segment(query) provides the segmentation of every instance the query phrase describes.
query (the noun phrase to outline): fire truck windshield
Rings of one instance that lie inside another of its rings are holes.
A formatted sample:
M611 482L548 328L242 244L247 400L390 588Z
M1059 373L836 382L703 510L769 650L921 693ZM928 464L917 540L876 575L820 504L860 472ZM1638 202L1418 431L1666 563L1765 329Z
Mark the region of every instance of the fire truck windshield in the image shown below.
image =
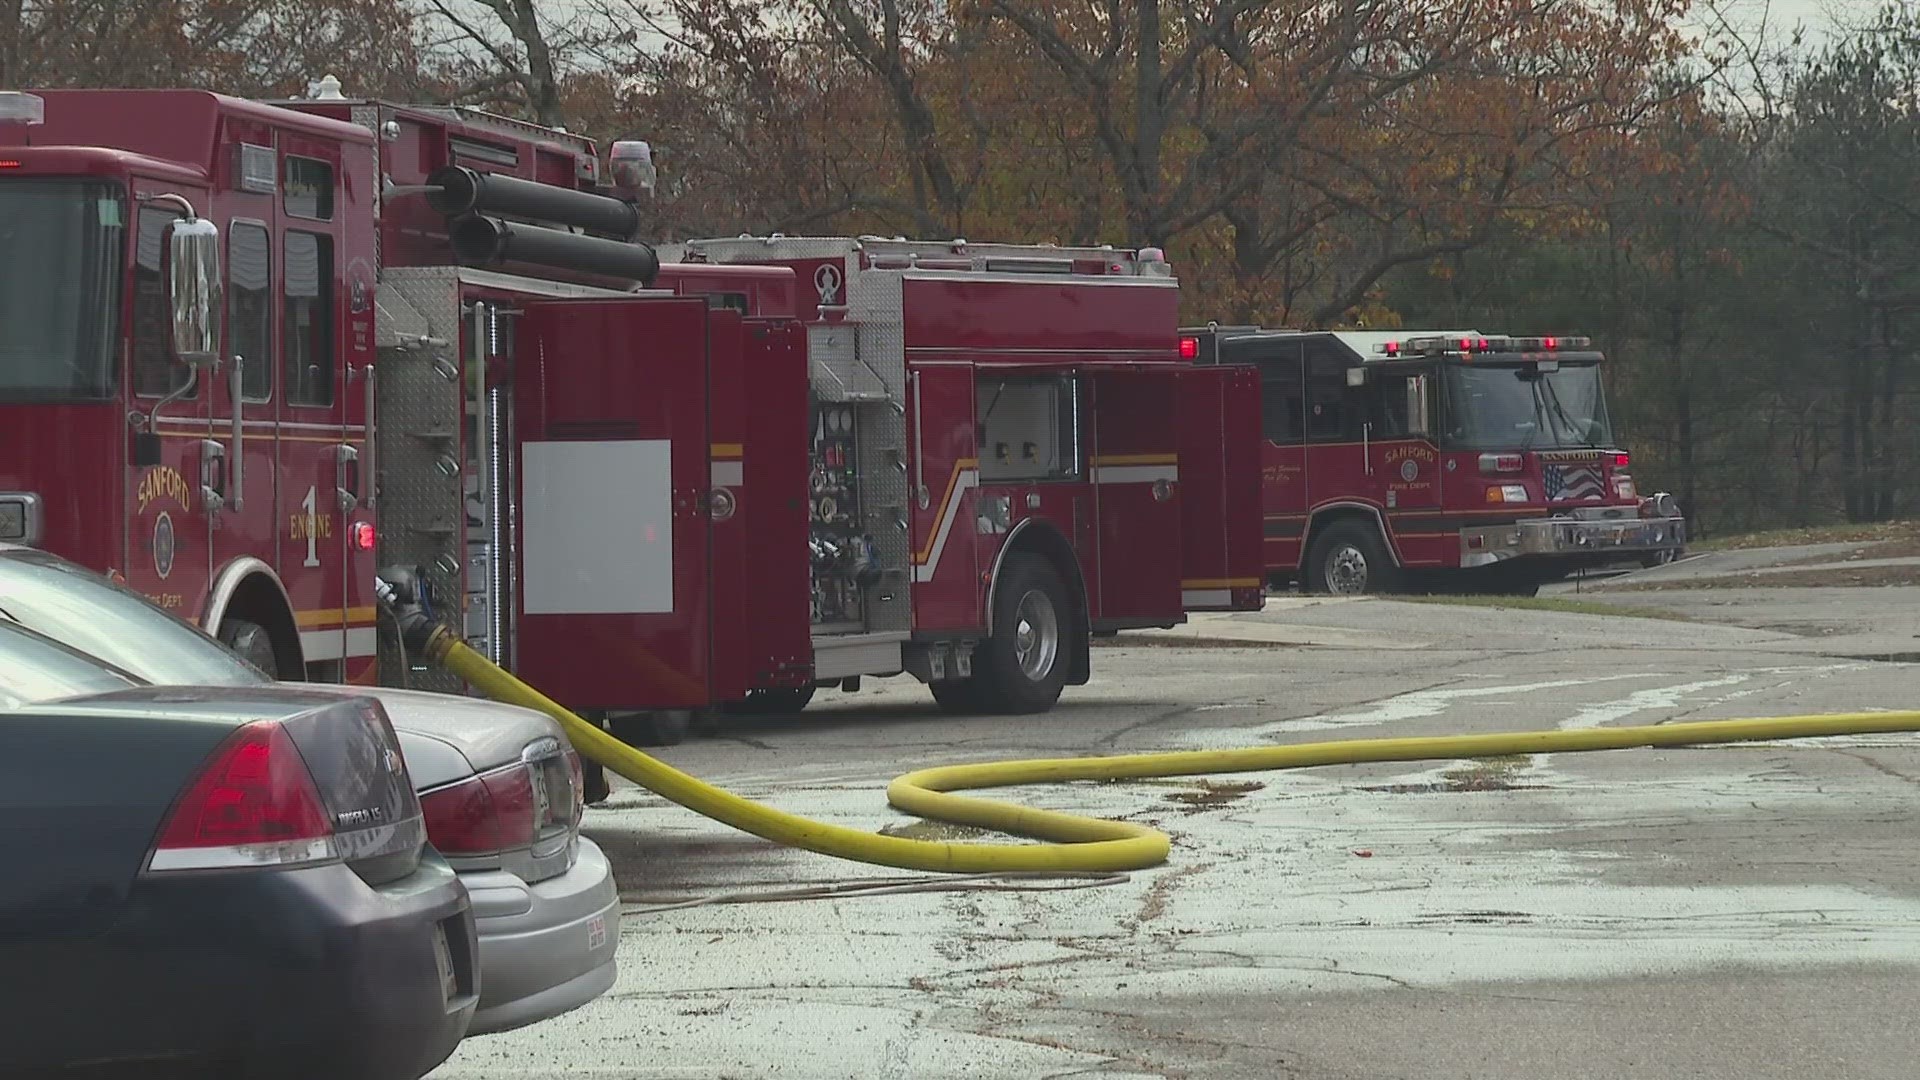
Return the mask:
M1557 371L1539 372L1532 366L1442 364L1445 416L1443 428L1448 446L1461 449L1503 450L1609 446L1613 440L1598 365L1590 364L1562 365Z
M0 179L0 401L96 401L112 397L116 381L116 332L126 238L124 190L119 185L92 180L15 177Z

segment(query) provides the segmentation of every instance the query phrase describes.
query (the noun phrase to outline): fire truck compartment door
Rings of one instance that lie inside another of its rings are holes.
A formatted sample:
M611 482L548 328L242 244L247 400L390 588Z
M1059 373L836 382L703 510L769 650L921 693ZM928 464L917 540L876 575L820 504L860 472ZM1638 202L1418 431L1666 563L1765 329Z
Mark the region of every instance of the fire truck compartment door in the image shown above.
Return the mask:
M1179 450L1183 605L1187 611L1259 610L1264 603L1263 558L1261 394L1258 369L1247 366L1203 366L1180 370Z
M521 677L575 707L621 709L698 707L710 702L711 662L709 386L707 305L701 297L534 301L525 304L516 343L515 374L519 509L516 659Z
M1097 545L1097 591L1091 615L1097 621L1142 624L1177 620L1181 613L1181 493L1184 477L1178 451L1179 397L1175 380L1181 370L1169 364L1083 368L1093 419L1089 476L1094 490Z

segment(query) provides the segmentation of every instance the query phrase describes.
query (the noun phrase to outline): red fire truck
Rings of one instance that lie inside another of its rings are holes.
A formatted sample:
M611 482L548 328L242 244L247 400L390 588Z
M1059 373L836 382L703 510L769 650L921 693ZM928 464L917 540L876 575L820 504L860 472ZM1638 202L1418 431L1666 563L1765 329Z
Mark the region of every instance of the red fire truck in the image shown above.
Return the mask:
M1421 586L1527 595L1579 568L1630 559L1657 561L1685 546L1685 521L1669 494L1639 495L1629 471L1630 457L1612 432L1600 375L1601 356L1586 338L1492 336L1473 331L1309 332L1211 325L1182 331L1181 353L1201 365L1255 368L1260 379L1265 565L1271 578L1296 579L1311 592L1355 593Z
M1253 608L1260 603L1258 462L1228 449L1258 431L1252 373L1180 362L1174 277L1158 252L839 239L714 241L693 245L695 262L664 265L635 236L651 168L643 144L615 143L608 171L589 140L466 109L410 107L338 96L263 105L189 90L0 94L0 439L0 538L39 544L121 578L283 675L458 689L407 658L376 616L376 567L415 567L431 598L487 654L636 741L672 740L696 712L726 705L798 708L816 687L911 672L950 708L1032 712L1088 676L1090 639L1124 628L1175 624L1190 610Z

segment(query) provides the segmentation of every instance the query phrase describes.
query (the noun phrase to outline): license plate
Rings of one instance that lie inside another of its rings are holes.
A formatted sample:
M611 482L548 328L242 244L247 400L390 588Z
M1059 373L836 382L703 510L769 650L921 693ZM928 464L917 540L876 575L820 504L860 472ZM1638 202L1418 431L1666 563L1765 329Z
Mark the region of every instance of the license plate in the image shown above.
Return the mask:
M443 1000L450 1001L458 995L458 979L453 965L446 927L441 924L436 926L433 938L435 958L439 973L443 992Z
M589 922L587 932L587 944L590 952L598 951L607 944L607 929L605 917L594 917Z

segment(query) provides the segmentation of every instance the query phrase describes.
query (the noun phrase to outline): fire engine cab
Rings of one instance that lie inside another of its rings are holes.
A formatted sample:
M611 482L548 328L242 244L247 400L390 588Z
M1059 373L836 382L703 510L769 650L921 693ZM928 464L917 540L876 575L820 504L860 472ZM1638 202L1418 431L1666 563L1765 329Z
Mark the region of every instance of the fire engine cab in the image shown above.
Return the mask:
M1257 371L1260 380L1265 566L1272 578L1295 578L1311 592L1390 591L1423 583L1472 591L1530 594L1577 569L1625 559L1655 561L1685 546L1685 521L1669 494L1639 495L1609 418L1600 372L1603 357L1585 337L1503 337L1471 331L1297 331L1211 325L1182 331L1181 352L1202 366L1237 366Z
M1174 625L1190 610L1255 608L1261 603L1258 462L1229 450L1252 445L1259 424L1252 372L1181 363L1175 278L1157 251L778 237L691 242L685 261L665 265L636 235L653 172L646 144L615 143L607 170L590 140L471 110L348 100L327 84L314 99L266 105L181 89L0 94L0 312L9 331L0 341L0 538L34 543L121 578L278 674L460 689L414 661L376 618L376 568L404 567L479 650L633 741L672 741L702 709L801 707L816 687L911 672L952 709L1035 712L1088 676L1091 639L1129 627Z

